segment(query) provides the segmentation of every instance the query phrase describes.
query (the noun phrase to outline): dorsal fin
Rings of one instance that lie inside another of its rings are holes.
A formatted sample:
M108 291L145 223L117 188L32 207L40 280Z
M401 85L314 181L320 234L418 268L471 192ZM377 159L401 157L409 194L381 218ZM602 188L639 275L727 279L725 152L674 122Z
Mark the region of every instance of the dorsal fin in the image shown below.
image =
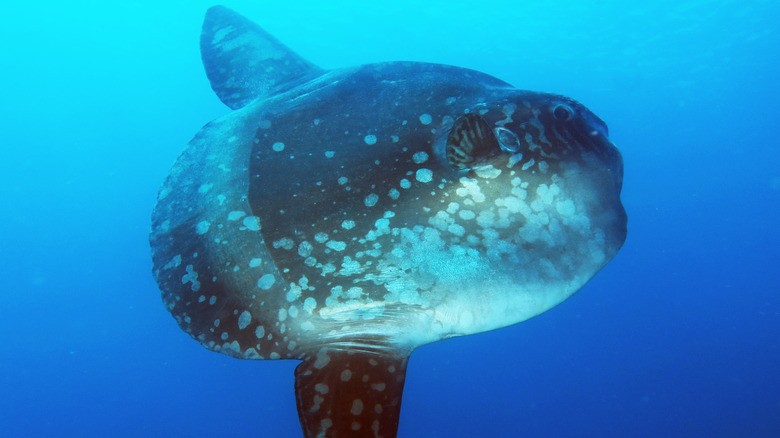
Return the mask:
M321 74L321 69L305 60L255 24L234 11L222 6L214 6L207 11L203 24L200 43L202 60L212 88L218 96L220 100L232 109L239 109L256 99L267 95L276 89Z
M295 370L296 381L295 386L299 417L306 438L396 438L408 355L404 353L394 355L387 352L378 353L371 351L322 348L315 357L304 361Z

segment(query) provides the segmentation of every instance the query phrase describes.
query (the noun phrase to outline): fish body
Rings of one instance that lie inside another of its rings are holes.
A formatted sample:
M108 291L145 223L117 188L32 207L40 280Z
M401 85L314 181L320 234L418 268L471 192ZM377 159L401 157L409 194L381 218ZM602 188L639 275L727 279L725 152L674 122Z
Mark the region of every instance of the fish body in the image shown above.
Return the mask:
M427 343L516 324L551 308L575 293L616 254L626 237L626 215L620 200L622 160L603 122L580 103L563 96L517 89L505 82L474 70L429 63L389 62L325 71L306 61L251 22L224 7L214 7L206 15L201 42L204 64L214 91L233 111L203 127L176 162L160 191L150 233L155 275L166 305L183 330L211 350L246 359L301 359L295 375L298 409L305 437L395 437L407 360L414 349Z

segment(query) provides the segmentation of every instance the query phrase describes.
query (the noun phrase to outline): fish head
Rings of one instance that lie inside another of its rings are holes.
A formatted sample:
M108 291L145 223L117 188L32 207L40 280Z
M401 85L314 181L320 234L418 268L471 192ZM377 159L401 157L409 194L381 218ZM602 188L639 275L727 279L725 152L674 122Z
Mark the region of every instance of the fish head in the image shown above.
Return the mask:
M623 168L621 155L609 138L606 124L582 104L563 96L536 92L516 91L491 103L480 103L469 109L438 139L434 148L439 161L453 173L445 179L456 181L443 196L448 202L431 216L431 225L441 230L449 246L464 254L461 267L457 257L447 262L457 273L437 313L441 315L442 337L473 333L501 327L526 320L555 306L573 294L613 258L625 240L627 218L620 199Z

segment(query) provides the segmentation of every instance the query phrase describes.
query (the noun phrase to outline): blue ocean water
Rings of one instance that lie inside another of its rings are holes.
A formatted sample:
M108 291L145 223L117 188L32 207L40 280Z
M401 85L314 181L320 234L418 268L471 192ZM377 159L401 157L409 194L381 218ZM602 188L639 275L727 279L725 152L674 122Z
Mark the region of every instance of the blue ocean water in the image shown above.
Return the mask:
M393 60L438 62L481 70L525 89L562 93L581 101L608 123L612 140L621 148L626 166L622 198L629 216L629 238L618 256L577 295L547 313L513 327L424 346L411 355L398 437L780 437L780 232L780 138L777 134L780 66L780 3L762 0L633 2L629 1L361 2L326 2L233 1L225 4L250 18L312 62L326 68ZM157 189L185 143L205 123L229 111L211 92L200 62L198 40L202 16L211 3L201 1L73 2L6 2L0 5L0 200L0 331L4 334L0 359L0 437L94 436L221 436L235 433L274 437L300 437L293 390L294 361L241 361L207 351L180 331L161 303L151 271L147 234Z

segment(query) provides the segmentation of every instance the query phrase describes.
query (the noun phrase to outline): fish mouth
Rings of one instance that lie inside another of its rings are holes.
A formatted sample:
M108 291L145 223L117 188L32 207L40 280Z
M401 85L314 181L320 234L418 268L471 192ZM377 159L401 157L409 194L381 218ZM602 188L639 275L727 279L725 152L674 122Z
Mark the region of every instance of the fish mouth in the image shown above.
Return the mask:
M604 121L590 111L584 110L581 114L581 119L569 129L569 134L587 150L595 152L599 155L604 155L613 156L617 149L614 143L610 140L608 127Z
M606 169L613 174L619 187L622 187L623 169L623 163L622 156L619 150L609 137L609 133L607 125L599 118L591 113L586 113L583 118L582 123L579 127L572 129L569 133L575 141L579 143L584 150L591 152L601 159Z
M609 139L605 124L584 123L562 128L569 141L569 147L575 150L578 150L586 156L596 157L601 163L597 167L605 167L611 170L621 170L616 176L622 180L622 157L616 145Z

